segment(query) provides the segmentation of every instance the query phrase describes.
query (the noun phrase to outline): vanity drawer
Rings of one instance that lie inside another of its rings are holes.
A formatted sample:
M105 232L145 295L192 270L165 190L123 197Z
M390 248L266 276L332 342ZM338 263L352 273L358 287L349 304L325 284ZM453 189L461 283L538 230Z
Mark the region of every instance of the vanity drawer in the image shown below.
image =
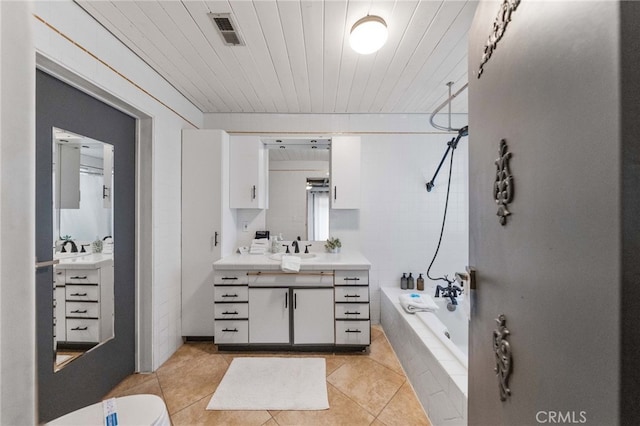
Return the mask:
M369 303L343 303L335 305L335 319L360 319L369 320Z
M65 290L66 292L65 297L67 301L99 301L99 286L95 285L66 285Z
M214 284L235 285L243 285L248 284L248 280L247 271L240 271L230 270L232 271L224 270L214 271Z
M352 286L342 286L338 287L335 287L335 302L369 302L369 290L368 286L362 286L358 287Z
M214 302L248 302L248 287L244 286L243 287L237 286L214 286Z
M214 336L216 344L248 344L248 320L216 320L214 328Z
M333 272L327 271L315 271L313 272L290 273L282 272L277 272L255 273L249 275L249 286L254 287L333 287Z
M214 306L215 315L215 319L223 319L248 318L248 303L216 303Z
M66 324L67 328L66 333L66 340L72 342L99 342L99 320L93 319L72 319L66 318Z
M335 277L334 281L335 285L368 285L368 270L335 270Z
M99 284L100 280L100 269L92 269L72 270L68 269L66 272L66 278L65 282L68 284Z
M66 318L99 318L99 303L93 302L68 302L65 304L66 308Z
M57 287L64 287L66 282L66 277L65 270L61 269L54 268L54 285Z
M336 321L336 345L370 345L370 321Z

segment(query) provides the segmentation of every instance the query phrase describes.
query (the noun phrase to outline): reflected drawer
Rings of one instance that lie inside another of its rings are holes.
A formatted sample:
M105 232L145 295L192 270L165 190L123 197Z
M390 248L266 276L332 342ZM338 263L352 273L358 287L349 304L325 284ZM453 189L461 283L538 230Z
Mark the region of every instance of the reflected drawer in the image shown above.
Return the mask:
M66 321L66 340L72 342L99 342L99 320L89 319L68 319Z
M336 345L370 345L370 321L344 321L336 320Z
M67 284L99 284L100 276L100 269L92 269L74 270L68 269L64 272L66 272L66 280L65 280Z
M369 319L369 303L349 303L347 304L344 303L340 304L335 304L335 319Z
M237 285L248 284L248 280L247 271L229 271L222 270L218 271L214 271L214 284Z
M248 320L215 320L214 334L215 344L248 344Z
M334 281L335 285L368 285L368 270L335 270L335 276Z
M66 285L65 290L65 297L67 301L99 301L99 286L95 285Z
M244 302L248 301L248 287L244 286L243 287L237 286L215 286L214 291L214 300L217 302Z
M248 318L248 303L216 303L214 306L215 315L215 319L221 319Z
M335 302L369 302L369 290L368 286L354 287L356 286L340 286L335 288Z
M68 302L64 305L66 306L66 317L83 318L99 318L99 303L93 302Z

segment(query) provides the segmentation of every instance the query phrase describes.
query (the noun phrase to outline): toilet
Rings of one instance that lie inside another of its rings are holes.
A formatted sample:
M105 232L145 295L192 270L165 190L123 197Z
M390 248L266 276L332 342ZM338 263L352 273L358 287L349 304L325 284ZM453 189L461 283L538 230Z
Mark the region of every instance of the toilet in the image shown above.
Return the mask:
M171 426L170 418L163 400L156 395L144 394L142 395L134 395L116 398L117 414L117 424L120 426ZM53 426L104 426L105 422L104 418L102 401L69 413L46 424Z

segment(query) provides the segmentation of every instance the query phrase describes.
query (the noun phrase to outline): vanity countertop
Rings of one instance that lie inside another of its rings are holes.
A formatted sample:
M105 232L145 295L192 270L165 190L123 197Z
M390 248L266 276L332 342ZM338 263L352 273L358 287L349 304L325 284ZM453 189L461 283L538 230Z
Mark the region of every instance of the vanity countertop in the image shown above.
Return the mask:
M358 251L343 251L340 253L316 253L316 257L309 259L302 259L300 269L301 271L330 270L370 269L371 265L369 261ZM236 253L223 258L213 263L214 269L238 270L280 270L281 261L270 259L270 253L264 255L242 254Z
M60 263L56 265L56 268L61 269L93 269L113 265L113 255L109 254L95 253L81 255L70 257L57 258Z

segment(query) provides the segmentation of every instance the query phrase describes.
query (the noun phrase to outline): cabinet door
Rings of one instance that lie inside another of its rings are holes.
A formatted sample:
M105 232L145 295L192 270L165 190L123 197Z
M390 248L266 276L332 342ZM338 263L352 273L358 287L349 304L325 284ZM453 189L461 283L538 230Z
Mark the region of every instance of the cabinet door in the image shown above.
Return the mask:
M332 138L331 149L331 208L336 209L360 209L360 204L361 180L360 175L361 163L360 154L361 150L360 143L360 137L348 137L343 136Z
M290 301L288 288L249 288L249 343L290 343L289 330L289 309Z
M226 183L221 168L224 162L225 144L228 145L228 135L220 130L183 130L182 153L182 286L182 336L210 336L214 335L213 282L213 272L212 263L221 258L222 224L222 185Z
M232 136L230 140L230 208L237 208L262 209L268 208L268 154L260 138L256 136Z
M333 289L327 288L325 289L295 289L293 292L294 344L334 344L334 306Z

